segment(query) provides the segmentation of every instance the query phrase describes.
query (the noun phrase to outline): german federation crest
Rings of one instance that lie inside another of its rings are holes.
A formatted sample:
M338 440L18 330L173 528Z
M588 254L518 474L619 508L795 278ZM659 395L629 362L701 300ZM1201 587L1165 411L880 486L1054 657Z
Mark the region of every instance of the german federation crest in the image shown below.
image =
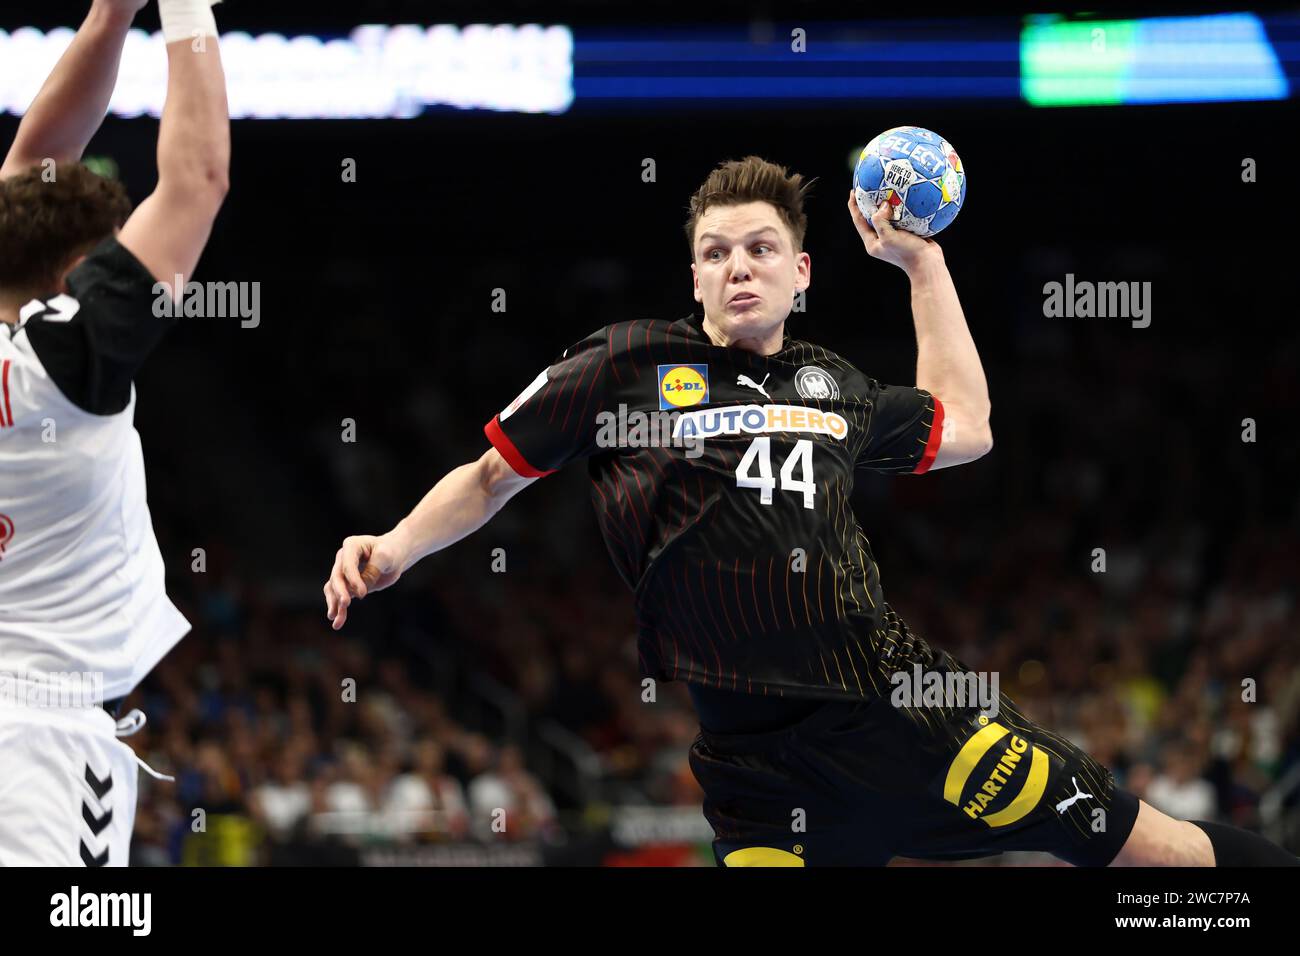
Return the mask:
M830 374L821 368L814 366L805 366L796 373L795 380L796 391L802 398L810 400L837 400L841 397L838 385Z

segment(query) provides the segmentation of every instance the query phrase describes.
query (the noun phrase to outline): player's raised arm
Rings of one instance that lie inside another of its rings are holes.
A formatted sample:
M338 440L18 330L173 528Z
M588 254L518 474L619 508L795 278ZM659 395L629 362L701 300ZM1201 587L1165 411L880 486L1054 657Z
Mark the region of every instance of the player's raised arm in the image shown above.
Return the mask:
M913 314L918 344L917 385L941 401L943 410L942 438L930 470L971 462L989 452L993 443L990 421L991 407L983 368L940 248L932 239L924 239L892 226L888 204L883 204L868 224L850 190L848 208L868 253L905 269L911 281Z
M224 74L218 46L217 31L209 0L158 0L168 60L168 87L162 116L157 153L159 180L154 192L143 201L120 232L119 241L140 260L155 278L170 285L189 280L210 235L212 226L228 190L230 151L229 115Z
M94 0L85 20L22 119L13 143L0 169L0 178L7 178L48 158L60 163L78 160L103 120L116 83L124 41L136 13L146 5L147 0Z
M411 513L386 534L379 536L366 535L347 537L338 552L329 580L324 587L328 618L336 631L344 625L350 601L392 585L405 570L423 557L451 545L484 526L512 497L537 478L520 476L495 448L490 448L477 461L454 468L429 491Z

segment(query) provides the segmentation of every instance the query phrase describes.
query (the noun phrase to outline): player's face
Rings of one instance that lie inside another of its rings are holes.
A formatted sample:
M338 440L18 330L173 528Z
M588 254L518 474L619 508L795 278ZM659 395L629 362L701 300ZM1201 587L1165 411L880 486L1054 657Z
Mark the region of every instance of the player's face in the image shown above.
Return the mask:
M795 293L810 284L810 256L794 252L793 237L770 202L758 202L710 208L697 224L693 268L695 301L703 303L706 321L728 344L742 340L764 342L774 338L779 347L781 329L792 308Z

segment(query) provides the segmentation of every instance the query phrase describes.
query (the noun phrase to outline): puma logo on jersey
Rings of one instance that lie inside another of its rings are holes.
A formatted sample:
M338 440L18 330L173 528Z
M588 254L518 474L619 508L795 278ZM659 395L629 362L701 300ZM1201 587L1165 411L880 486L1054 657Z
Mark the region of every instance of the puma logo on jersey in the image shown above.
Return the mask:
M771 396L766 391L763 387L771 373L765 375L762 383L755 383L749 376L742 374L738 376L737 385L755 389L770 400Z
M1077 781L1073 775L1070 779L1076 790L1076 794L1056 804L1056 809L1061 815L1072 805L1080 799L1091 798L1093 795L1083 792L1078 788Z

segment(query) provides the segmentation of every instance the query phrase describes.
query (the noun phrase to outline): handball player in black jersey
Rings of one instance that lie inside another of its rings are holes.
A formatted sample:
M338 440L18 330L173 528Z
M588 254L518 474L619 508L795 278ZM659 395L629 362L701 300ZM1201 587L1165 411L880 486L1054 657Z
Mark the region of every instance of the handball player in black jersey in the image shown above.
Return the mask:
M1117 787L1112 774L1072 743L1028 720L1004 694L984 708L972 698L897 700L895 674L925 673L944 683L969 669L910 630L885 600L870 546L849 503L858 469L910 476L975 461L993 448L986 378L939 245L893 227L886 204L868 222L849 195L847 207L868 255L903 269L910 279L918 353L915 385L883 385L827 347L791 337L784 328L796 295L810 285L803 178L756 156L719 165L692 198L688 224L694 293L703 315L608 324L570 347L485 426L487 453L447 474L393 531L345 538L324 589L328 618L340 629L353 599L387 587L417 560L473 533L528 484L576 460L585 459L599 525L612 560L634 594L642 676L686 682L702 726L690 754L720 865L883 865L895 856L959 860L1017 850L1042 850L1077 865L1294 864L1295 858L1252 833L1211 823L1176 821Z

